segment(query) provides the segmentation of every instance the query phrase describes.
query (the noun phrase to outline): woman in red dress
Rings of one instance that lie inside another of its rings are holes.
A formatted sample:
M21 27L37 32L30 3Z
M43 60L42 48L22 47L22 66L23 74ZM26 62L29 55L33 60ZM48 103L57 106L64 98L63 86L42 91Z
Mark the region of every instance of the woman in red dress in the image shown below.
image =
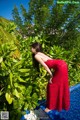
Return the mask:
M56 110L58 111L65 110L69 110L70 104L70 94L69 90L68 75L68 68L67 63L63 60L57 59L53 59L42 52L42 49L41 44L40 44L36 42L37 43L33 43L31 46L33 47L31 49L33 57L33 61L36 68L39 70L39 63L43 66L50 75L50 79L47 86L47 97L46 108L43 110L47 113L48 113L52 110ZM55 71L54 70L54 75L52 74L51 69L52 67Z

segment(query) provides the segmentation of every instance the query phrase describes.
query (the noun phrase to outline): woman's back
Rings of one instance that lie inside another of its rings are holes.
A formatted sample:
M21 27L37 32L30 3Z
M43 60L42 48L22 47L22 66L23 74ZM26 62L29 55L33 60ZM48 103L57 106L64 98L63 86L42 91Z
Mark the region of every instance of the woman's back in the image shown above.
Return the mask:
M50 59L52 59L52 58L41 52L39 52L34 56L38 55L44 62Z

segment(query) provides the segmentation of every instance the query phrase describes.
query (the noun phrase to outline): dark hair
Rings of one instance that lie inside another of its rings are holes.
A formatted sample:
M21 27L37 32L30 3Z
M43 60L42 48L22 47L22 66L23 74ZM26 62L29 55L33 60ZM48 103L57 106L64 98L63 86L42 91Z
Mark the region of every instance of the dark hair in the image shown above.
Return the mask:
M36 50L36 52L42 52L42 45L40 43L36 42L34 43L30 46ZM39 66L39 62L34 58L35 54L33 52L32 54L33 63L33 67L35 67L36 68L39 73L40 71Z
M42 45L40 43L36 42L34 43L30 46L36 50L36 52L42 52Z

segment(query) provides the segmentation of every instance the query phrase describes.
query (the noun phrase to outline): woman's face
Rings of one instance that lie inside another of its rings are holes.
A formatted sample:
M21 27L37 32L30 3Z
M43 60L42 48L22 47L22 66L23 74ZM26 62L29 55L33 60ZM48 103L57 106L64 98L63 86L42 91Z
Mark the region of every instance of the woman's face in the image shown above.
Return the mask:
M33 53L37 53L36 52L35 48L31 48L31 52Z

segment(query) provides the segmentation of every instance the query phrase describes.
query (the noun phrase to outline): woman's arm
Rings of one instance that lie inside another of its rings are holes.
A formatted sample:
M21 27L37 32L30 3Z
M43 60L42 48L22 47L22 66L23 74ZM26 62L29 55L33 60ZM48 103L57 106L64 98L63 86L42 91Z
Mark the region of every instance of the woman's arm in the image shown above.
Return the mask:
M46 70L50 75L52 78L53 75L50 69L49 68L43 61L40 57L39 55L35 55L35 59L40 63L41 63L41 64Z

